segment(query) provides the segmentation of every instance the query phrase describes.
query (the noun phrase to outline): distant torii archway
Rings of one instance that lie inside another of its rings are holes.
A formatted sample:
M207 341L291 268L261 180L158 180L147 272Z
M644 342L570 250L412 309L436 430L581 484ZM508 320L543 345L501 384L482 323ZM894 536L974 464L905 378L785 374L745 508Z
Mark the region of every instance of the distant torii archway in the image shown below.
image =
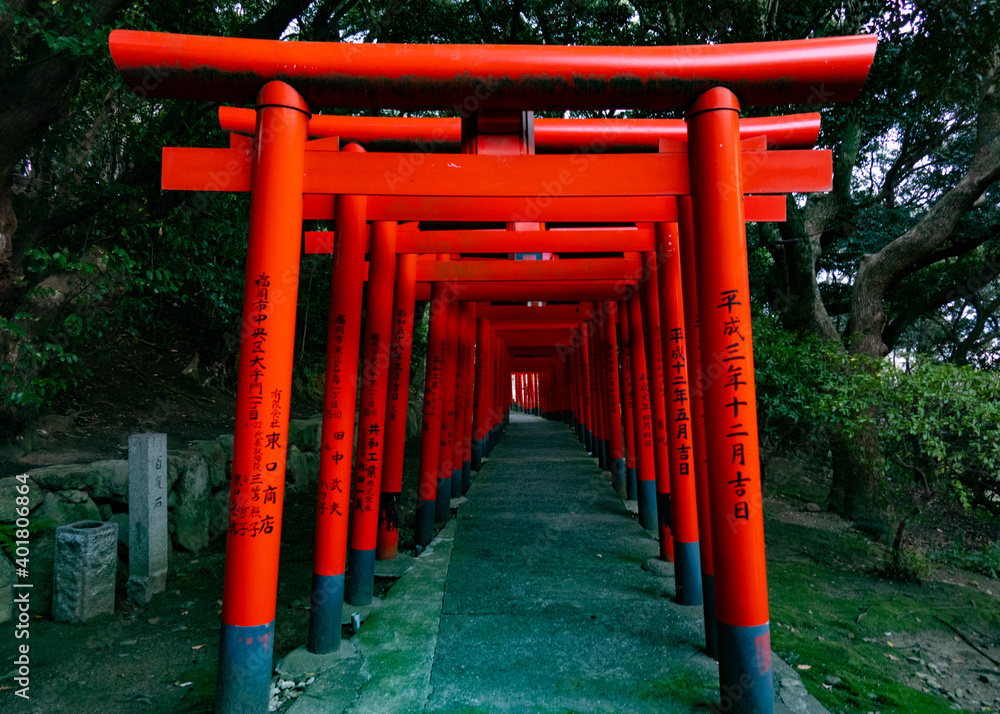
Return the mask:
M875 37L851 37L744 45L674 47L442 46L275 42L114 31L110 40L113 59L126 82L141 96L257 104L254 141L235 139L231 149L165 153L164 188L251 191L251 205L217 706L221 712L266 711L270 678L298 268L303 217L336 218L338 237L350 249L350 270L334 271L345 287L330 329L334 340L344 333L344 361L334 361L327 385L327 409L344 415L324 422L323 447L332 451L354 422L354 381L342 386L337 371L357 357L365 223L410 220L527 223L558 220L653 222L667 252L685 243L685 231L698 231L697 270L684 275L685 287L696 280L702 358L691 365L711 376L703 395L717 604L721 696L732 712L771 711L771 667L744 223L755 201L776 211L781 198L743 196L829 189L830 157L826 152L741 151L740 105L779 105L850 101L865 80L875 51ZM496 111L615 109L685 109L687 148L654 154L514 155L509 151L432 155L407 163L407 156L341 150L336 138L308 142L311 109L334 107L357 109L454 109L469 117ZM346 502L344 511L323 516L330 540L316 540L329 575L321 575L322 592L340 596L347 522ZM503 268L506 277L538 277L537 292L523 289L530 280L513 281L509 299L537 299L549 281L543 268ZM626 306L630 339L643 330L640 314L660 307L647 285L642 308L637 294ZM588 373L596 348L576 359L586 403L599 425L608 413L591 402ZM503 375L516 363L497 335L486 334ZM342 458L320 474L350 478L351 458ZM510 404L509 387L493 377L494 403ZM571 279L562 295L581 300L584 288ZM588 285L594 300L622 300ZM632 354L633 363L657 353L645 346ZM499 294L499 287L484 283L482 300ZM395 227L382 226L382 238L396 240ZM679 238L665 225L679 220ZM439 268L459 276L465 267ZM646 345L661 344L651 332Z

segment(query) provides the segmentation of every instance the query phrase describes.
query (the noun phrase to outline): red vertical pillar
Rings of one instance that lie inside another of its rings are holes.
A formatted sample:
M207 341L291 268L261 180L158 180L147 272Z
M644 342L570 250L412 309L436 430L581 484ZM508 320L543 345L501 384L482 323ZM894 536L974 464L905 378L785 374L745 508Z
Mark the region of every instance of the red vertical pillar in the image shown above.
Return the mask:
M771 712L773 708L772 677L752 341L739 130L739 103L732 91L718 86L699 97L687 112L693 215L699 238L697 257L698 300L703 374L708 377L703 390L711 502L721 694L723 707L730 703L733 712Z
M605 365L603 343L603 326L604 316L601 309L601 303L594 303L595 313L591 325L591 360L593 375L595 415L595 445L597 453L599 469L609 470L607 455L607 418Z
M637 499L636 486L636 431L634 427L631 373L630 344L628 326L627 302L618 302L619 317L618 324L620 332L620 358L619 379L624 419L625 453L625 484L623 493L628 500L633 500Z
M471 460L472 418L475 371L474 367L475 347L476 313L476 303L469 302L462 305L466 308L462 325L462 347L464 355L463 384L463 389L461 397L462 411L461 428L462 432L461 445L461 467L462 471L461 486L461 494L466 493L471 485Z
M217 693L217 712L266 711L270 685L291 384L303 207L302 191L309 108L292 87L278 81L264 85L257 97L257 118L252 165L251 207L241 335L233 466L230 496Z
M656 480L657 509L659 528L660 558L673 562L672 509L670 486L669 453L667 444L663 373L660 334L659 303L657 297L657 283L658 267L655 253L644 254L649 277L640 287L643 315L644 343L648 377L650 406L652 417L653 445Z
M464 420L465 416L465 391L467 350L466 349L466 327L471 304L467 302L462 302L455 306L458 311L458 319L456 339L456 370L454 374L455 390L455 399L452 444L452 463L451 498L458 498L462 495L464 442L465 436Z
M370 266L362 346L362 364L355 466L352 491L348 559L345 584L345 601L354 605L366 605L372 602L378 526L378 510L386 428L386 409L392 329L393 286L395 281L397 225L393 222L374 222L371 233Z
M389 372L389 385L386 404L385 441L379 507L379 531L375 556L381 560L394 559L397 553L400 518L402 480L409 400L410 369L415 299L417 254L401 254L396 257L396 279L393 306Z
M473 427L471 446L471 469L477 471L481 470L485 443L488 432L489 389L490 361L489 353L490 337L490 324L488 319L480 318L477 322L476 330L475 363L476 378L475 387L473 417Z
M450 504L452 496L452 483L456 476L454 440L455 428L455 407L459 314L459 303L449 300L446 316L447 339L442 386L442 399L438 481L437 488L435 518L436 523L445 523L450 517Z
M604 331L606 388L608 405L609 457L612 476L612 485L617 492L625 493L626 470L623 447L621 402L619 390L618 353L616 334L617 312L617 303L608 300L604 305L605 319L603 327Z
M366 224L366 197L336 196L336 237L334 241L324 409L322 429L312 592L308 649L318 655L339 651L343 602L349 503L357 389ZM363 151L356 144L345 146L344 151Z
M705 438L705 424L703 403L697 292L695 240L691 200L690 196L681 196L679 200L679 224L682 265L684 317L691 407L693 454L693 466L697 493L699 537L706 644L706 652L715 659L718 655L717 644L717 624L715 610L715 595L708 471Z
M636 448L636 486L640 524L647 530L657 530L656 473L653 449L653 428L644 342L642 312L639 294L636 290L629 299L627 308L629 347L631 371L632 398Z
M432 287L430 305L430 321L428 333L422 423L422 432L419 469L418 497L415 515L414 536L416 545L425 546L431 541L433 535L437 495L441 432L442 382L444 374L444 362L447 350L447 322L448 304L447 295L448 285L436 281Z
M589 331L590 327L589 322L585 322L581 330L581 336L582 344L580 352L584 428L584 444L587 451L591 456L596 456L596 451L594 447L593 424L593 406L589 351Z
M688 384L687 357L684 322L681 261L677 223L657 223L655 227L656 250L660 264L657 277L661 320L661 350L664 368L664 398L666 409L666 427L669 451L672 506L672 531L674 546L676 597L678 603L691 606L702 605L702 590L694 459L691 436L692 431L691 402Z

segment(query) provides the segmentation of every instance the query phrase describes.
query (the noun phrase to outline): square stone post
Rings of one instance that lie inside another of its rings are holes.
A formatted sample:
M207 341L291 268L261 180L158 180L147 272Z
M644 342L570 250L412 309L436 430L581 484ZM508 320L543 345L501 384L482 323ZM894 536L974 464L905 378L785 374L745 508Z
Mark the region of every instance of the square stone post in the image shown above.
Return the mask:
M169 543L167 525L167 446L166 435L162 433L133 434L129 438L129 574L127 589L129 597L140 605L147 604L154 595L165 590Z

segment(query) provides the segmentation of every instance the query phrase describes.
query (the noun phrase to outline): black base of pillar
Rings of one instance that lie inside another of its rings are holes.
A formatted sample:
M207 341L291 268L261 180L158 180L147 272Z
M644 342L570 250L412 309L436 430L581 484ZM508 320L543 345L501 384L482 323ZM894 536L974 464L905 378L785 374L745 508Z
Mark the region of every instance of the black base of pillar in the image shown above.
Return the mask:
M658 530L656 490L654 479L643 481L637 481L637 492L639 523L645 529L654 531Z
M636 468L630 468L626 467L626 500L637 500L637 473Z
M461 472L461 492L463 495L467 493L472 484L471 471L472 473L471 461L463 461Z
M718 633L720 690L720 710L737 714L771 714L773 710L773 682L769 630L769 624L754 626L735 626L718 622Z
M699 543L697 541L691 542L679 542L675 537L674 542L674 549L676 600L678 604L689 606L698 606L703 604Z
M436 500L422 499L417 502L415 511L414 532L414 540L416 545L425 546L430 543L433 537L435 520Z
M471 440L471 458L470 465L471 469L477 472L481 470L482 466L482 440Z
M347 568L344 585L344 600L353 605L369 605L373 601L374 571L376 556L376 549L366 550L360 550L349 547L348 554Z
M307 648L312 654L329 654L339 651L341 640L341 631L345 584L345 573L329 576L313 574L309 629Z

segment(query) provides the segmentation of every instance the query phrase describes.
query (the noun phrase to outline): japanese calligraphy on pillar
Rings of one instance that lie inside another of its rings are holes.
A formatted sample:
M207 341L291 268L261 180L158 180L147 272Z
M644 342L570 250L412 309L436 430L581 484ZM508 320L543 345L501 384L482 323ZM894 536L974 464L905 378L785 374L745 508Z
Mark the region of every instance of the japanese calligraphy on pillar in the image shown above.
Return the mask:
M349 484L350 450L349 437L344 429L335 428L324 441L321 450L321 466L318 490L318 511L320 515L346 517L345 502L348 496L344 486ZM332 318L331 336L332 340L331 358L328 362L328 388L325 401L324 418L338 426L345 417L343 400L347 389L354 390L355 384L345 385L343 371L345 356L344 346L347 321L346 314L334 314Z
M352 510L359 513L371 513L375 506L376 493L373 487L380 475L382 448L382 436L380 432L380 412L375 385L378 370L377 366L382 346L382 339L380 334L372 332L366 352L372 358L364 367L363 377L365 386L362 391L363 400L360 406L360 425L365 427L363 431L359 429L357 440L357 453Z
M276 388L266 393L268 320L270 297L271 277L265 272L261 272L253 279L254 299L248 321L250 325L250 348L247 355L249 380L246 391L240 397L245 401L247 418L243 426L251 435L252 454L249 472L233 472L229 509L230 513L229 528L231 535L252 538L273 533L276 514L278 484L268 475L279 470L279 459L284 457L284 436L281 431L283 407L281 390Z
M740 388L747 386L748 352L749 345L741 331L740 311L734 312L734 308L742 306L737 289L720 291L717 309L723 313L722 332L724 336L725 351L722 357L724 402L727 419L725 434L727 445L722 462L731 478L727 481L735 498L733 519L749 520L750 511L747 497L747 486L750 482L745 455L745 444L750 435L749 427L745 425L749 410L754 408L747 398L747 391Z
M665 361L669 364L666 394L671 406L667 416L672 434L678 476L687 477L691 474L692 447L691 440L690 398L688 392L688 387L685 338L681 327L672 327L668 333L669 354L664 356Z
M402 381L403 370L410 367L402 365L402 359L405 343L410 339L406 329L408 318L408 312L403 309L397 309L393 317L392 336L390 343L389 397L387 403L387 419L396 421L400 418L405 420L408 401L408 396L404 395L401 402L400 390Z

